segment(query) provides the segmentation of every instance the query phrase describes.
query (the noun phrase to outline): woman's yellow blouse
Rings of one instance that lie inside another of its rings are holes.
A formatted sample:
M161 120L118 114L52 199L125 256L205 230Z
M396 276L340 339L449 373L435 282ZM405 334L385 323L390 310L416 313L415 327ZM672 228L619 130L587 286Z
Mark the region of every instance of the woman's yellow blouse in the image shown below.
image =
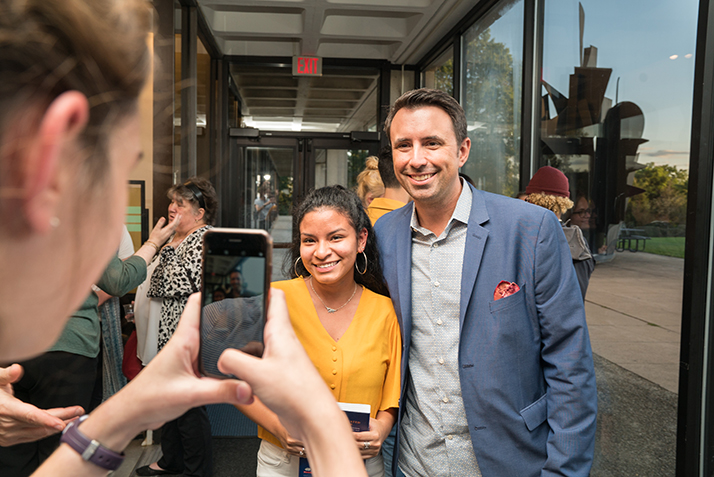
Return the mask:
M390 299L364 288L356 313L349 327L339 341L335 341L324 328L318 317L304 279L298 278L292 280L273 282L272 287L284 290L291 321L296 334L316 368L331 390L336 400L340 402L371 404L371 417L375 417L378 411L398 407L400 391L401 340L397 318ZM279 440L259 425L258 436L280 447Z

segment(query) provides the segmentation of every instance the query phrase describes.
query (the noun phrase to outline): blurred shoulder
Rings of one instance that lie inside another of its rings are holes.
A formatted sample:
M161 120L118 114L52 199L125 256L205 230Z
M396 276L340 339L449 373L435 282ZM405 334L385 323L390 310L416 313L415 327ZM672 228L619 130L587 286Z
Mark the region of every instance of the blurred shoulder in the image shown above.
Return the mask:
M409 203L384 215L379 218L374 225L374 231L378 236L392 229L406 219L408 225L410 220L413 208L413 202Z

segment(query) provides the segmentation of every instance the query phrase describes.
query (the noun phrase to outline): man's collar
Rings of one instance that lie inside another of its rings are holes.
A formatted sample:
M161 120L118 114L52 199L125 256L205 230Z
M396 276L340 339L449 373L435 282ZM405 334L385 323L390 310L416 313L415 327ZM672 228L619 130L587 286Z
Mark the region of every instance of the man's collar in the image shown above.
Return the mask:
M473 193L470 187L461 177L460 179L462 190L453 213L449 221L450 225L454 219L464 224L468 224L470 214L472 205ZM415 205L412 210L410 225L412 229L426 235L431 232L423 228L419 223ZM447 225L446 230L451 226Z

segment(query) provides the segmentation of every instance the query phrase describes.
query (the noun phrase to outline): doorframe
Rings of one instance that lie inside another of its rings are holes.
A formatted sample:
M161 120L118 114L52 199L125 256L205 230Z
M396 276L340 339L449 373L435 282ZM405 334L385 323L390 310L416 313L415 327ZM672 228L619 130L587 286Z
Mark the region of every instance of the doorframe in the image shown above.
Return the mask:
M221 175L228 175L216 183L223 185L217 192L222 205L219 225L226 227L246 226L243 214L248 203L245 197L247 180L243 177L245 169L245 157L234 148L267 147L293 149L293 202L299 202L304 195L315 186L315 149L357 149L368 150L371 155L377 155L380 147L380 133L363 132L343 133L324 133L265 131L251 130L248 138L246 129L235 129L230 129L229 148L229 156L225 165L221 170ZM277 248L284 248L286 244L275 244Z

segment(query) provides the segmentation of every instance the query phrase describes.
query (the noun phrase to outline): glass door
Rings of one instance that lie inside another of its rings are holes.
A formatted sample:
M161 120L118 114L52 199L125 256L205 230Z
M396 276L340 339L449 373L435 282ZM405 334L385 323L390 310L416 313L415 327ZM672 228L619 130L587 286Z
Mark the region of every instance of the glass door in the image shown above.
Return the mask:
M274 242L273 275L274 280L287 278L289 264L285 262L292 240L293 228L292 205L299 202L310 189L336 184L351 188L355 188L357 175L363 170L367 156L377 154L379 144L376 133L374 140L354 142L348 134L337 134L319 137L295 136L289 137L262 131L259 138L231 138L230 160L219 174L219 193L221 205L220 225L224 227L263 228L271 234Z
M295 182L295 171L301 160L298 140L294 138L262 138L258 141L252 139L240 138L231 141L231 157L221 176L221 227L262 228L270 233L274 242L273 271L273 281L286 278L282 271L284 259L292 239L292 210Z
M356 142L348 138L316 138L311 141L312 151L309 157L310 162L314 164L314 181L312 186L316 188L337 184L353 189L357 186L357 176L364 169L366 159L370 156L376 156L380 145L377 140Z

